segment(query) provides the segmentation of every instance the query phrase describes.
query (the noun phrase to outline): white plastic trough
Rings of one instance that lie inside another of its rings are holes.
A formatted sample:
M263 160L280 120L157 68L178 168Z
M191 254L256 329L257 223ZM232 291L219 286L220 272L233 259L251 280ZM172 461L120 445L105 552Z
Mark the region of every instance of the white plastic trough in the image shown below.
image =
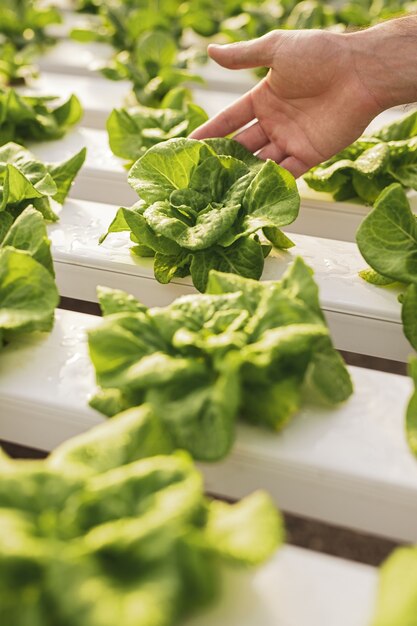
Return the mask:
M352 528L403 540L417 541L417 461L408 450L404 430L404 415L412 385L410 378L353 367L351 371L356 392L346 404L334 410L308 406L303 408L283 432L275 435L268 430L239 424L235 448L225 462L202 465L208 491L225 497L238 498L258 488L267 489L280 507L284 510ZM104 418L88 406L87 402L95 387L93 369L87 354L86 331L100 323L100 318L67 311L57 311L55 329L50 335L18 340L3 350L0 362L0 439L49 450L64 440L88 429Z
M224 578L224 590L219 604L197 618L186 622L186 626L294 626L369 626L377 585L377 574L374 568L288 546L284 546L270 562L255 572L242 572L230 570Z
M266 260L263 280L279 279L295 256L300 255L315 269L315 277L320 288L321 302L329 322L336 345L340 349L401 361L406 361L411 349L403 334L400 313L401 307L397 300L398 291L392 288L381 288L368 284L357 275L366 265L355 244L301 235L293 235L296 246L287 252L274 252ZM127 290L135 295L148 306L164 306L180 295L194 292L190 279L177 279L167 285L162 285L154 279L152 260L135 257L129 252L130 241L127 233L113 233L100 247L97 240L107 229L117 210L116 206L77 200L68 200L60 212L60 221L48 228L52 243L58 284L62 295L82 300L96 301L96 286L100 284Z
M68 39L73 28L77 28L89 26L94 29L99 21L97 17L91 14L73 12L69 2L67 7L65 3L53 2L51 5L61 10L62 23L49 25L46 29L48 35L59 40L57 47L59 54L60 47L64 40L68 40ZM50 49L45 55L48 58L51 53ZM72 54L74 54L74 49L71 49Z

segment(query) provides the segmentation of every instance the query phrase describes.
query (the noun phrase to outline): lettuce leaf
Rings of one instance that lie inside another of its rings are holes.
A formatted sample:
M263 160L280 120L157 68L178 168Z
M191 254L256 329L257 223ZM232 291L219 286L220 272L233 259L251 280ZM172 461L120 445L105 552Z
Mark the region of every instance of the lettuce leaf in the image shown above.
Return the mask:
M357 233L357 242L360 250L365 259L373 269L382 275L397 281L405 283L417 283L417 220L411 209L404 191L399 184L394 184L384 191L379 197L373 209L363 221Z
M362 271L360 276L372 284L387 285L397 282L405 285L406 289L401 298L402 304L402 318L405 334L413 348L417 350L417 217L413 214L403 188L398 184L393 184L381 193L377 200L373 209L361 224L356 237L359 249L362 255L372 268L372 272Z
M58 164L45 164L37 160L35 156L25 148L15 143L10 142L0 147L0 213L7 212L14 218L20 214L24 208L31 204L49 221L56 221L58 217L53 210L51 200L63 203L74 179L85 160L86 152L85 148L66 161Z
M417 608L417 547L402 547L394 551L381 567L375 613L371 626L396 626L400 624L406 626L415 626L416 622Z
M196 128L208 119L207 115L198 105L186 100L179 101L178 108L166 108L163 102L161 110L139 105L129 108L113 110L107 121L107 127L110 148L115 155L130 161L130 165L145 153L147 149L158 143L177 137L186 137ZM176 88L176 92L183 92L182 88ZM175 94L171 93L171 97L175 100Z
M0 43L0 87L4 87L24 83L29 80L37 77L38 73L34 65L34 61L36 54L36 48L33 46L27 46L22 50L18 50L13 43L5 41Z
M92 406L109 417L123 409L149 403L162 421L175 446L187 449L196 458L209 461L224 457L233 443L236 419L238 415L251 422L277 430L290 420L300 407L304 390L309 387L323 401L332 405L345 401L352 392L352 384L342 359L334 349L318 300L317 289L309 268L298 258L280 282L260 283L231 274L211 271L206 294L179 298L166 308L148 309L121 291L99 290L105 316L102 324L89 333L89 349L100 389L91 402Z
M236 565L258 565L270 557L283 540L282 521L270 498L264 493L256 493L236 505L213 503L205 498L202 478L188 456L182 452L175 452L162 424L148 407L129 411L62 445L44 461L14 461L2 454L0 469L0 567L0 603L2 616L9 623L50 623L52 606L54 622L71 626L105 626L122 623L128 626L172 626L216 599L223 564L231 561Z
M232 139L198 140L179 138L157 144L148 150L132 167L129 174L129 182L140 196L140 202L129 210L121 208L101 241L111 232L130 231L132 241L137 245L131 249L134 254L155 255L154 270L157 280L165 284L176 277L191 275L195 287L200 291L205 291L210 270L233 272L249 278L259 279L262 273L265 257L272 248L262 245L258 235L259 230L275 246L289 247L293 244L279 229L297 218L299 207L299 196L294 179L288 172L271 161L263 162Z
M55 284L53 266L50 250L50 242L47 236L45 224L41 214L32 207L27 207L14 222L6 212L0 213L1 238L0 245L0 347L18 334L36 331L48 331L52 329L55 309L59 301L58 291Z

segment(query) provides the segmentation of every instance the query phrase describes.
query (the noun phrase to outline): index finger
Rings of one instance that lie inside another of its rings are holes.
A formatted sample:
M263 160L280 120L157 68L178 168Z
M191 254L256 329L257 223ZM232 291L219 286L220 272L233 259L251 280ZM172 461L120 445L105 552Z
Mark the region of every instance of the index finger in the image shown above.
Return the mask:
M223 137L239 129L255 118L255 114L251 90L235 102L224 109L212 118L196 129L190 134L190 138L198 139L202 139L214 137Z

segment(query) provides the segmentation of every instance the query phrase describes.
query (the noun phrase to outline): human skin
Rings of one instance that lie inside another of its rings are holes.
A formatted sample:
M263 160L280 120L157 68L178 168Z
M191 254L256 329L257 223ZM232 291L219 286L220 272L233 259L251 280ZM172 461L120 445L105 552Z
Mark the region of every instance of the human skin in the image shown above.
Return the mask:
M375 116L390 107L417 101L417 16L413 16L389 21L365 30L346 34L318 30L286 31L276 30L258 39L227 45L210 45L208 51L211 58L224 67L234 70L266 66L270 68L266 77L247 93L192 133L191 137L199 139L224 136L236 132L234 138L261 158L274 160L298 177L315 165L329 158L356 140Z

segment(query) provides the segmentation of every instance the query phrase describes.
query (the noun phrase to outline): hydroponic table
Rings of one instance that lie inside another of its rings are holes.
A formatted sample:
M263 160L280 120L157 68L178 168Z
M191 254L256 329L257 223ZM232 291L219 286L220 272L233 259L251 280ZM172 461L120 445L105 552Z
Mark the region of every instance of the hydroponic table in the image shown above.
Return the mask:
M209 492L235 499L263 486L284 510L402 541L417 541L417 463L407 448L403 426L404 412L411 390L411 381L405 377L362 368L350 368L357 392L344 406L334 410L305 408L282 433L275 435L241 425L233 452L224 463L201 465ZM48 227L60 294L81 301L95 302L97 284L128 290L149 306L161 306L194 289L189 280L177 280L163 287L154 279L151 262L131 256L125 234L111 235L101 247L97 243L99 235L105 232L119 205L130 205L138 198L127 183L124 164L110 153L104 126L111 109L121 105L130 88L126 82L112 83L97 74L97 65L110 55L106 46L81 46L67 39L68 26L77 22L69 13L65 27L59 31L61 42L41 60L42 76L32 88L36 93L77 94L85 107L84 124L61 141L34 145L33 152L48 161L64 159L86 144L88 151L87 162L60 214L60 222ZM299 219L288 229L297 246L289 252L276 253L267 259L262 280L279 279L295 255L299 254L314 268L323 307L338 349L405 362L411 350L402 333L397 290L380 290L363 282L356 273L365 265L354 243L355 230L368 210L358 204L333 202L329 196L313 193L300 181L302 205ZM99 318L74 311L58 310L52 334L12 344L3 351L0 366L0 439L46 450L100 422L104 418L87 405L96 385L86 346L86 331L99 323ZM226 572L223 601L211 611L187 623L191 626L259 626L368 626L373 609L377 576L373 568L287 546L255 574ZM230 103L254 82L248 71L234 75L209 64L204 70L207 88L195 90L196 99L211 115ZM402 113L394 110L375 122L380 125Z

